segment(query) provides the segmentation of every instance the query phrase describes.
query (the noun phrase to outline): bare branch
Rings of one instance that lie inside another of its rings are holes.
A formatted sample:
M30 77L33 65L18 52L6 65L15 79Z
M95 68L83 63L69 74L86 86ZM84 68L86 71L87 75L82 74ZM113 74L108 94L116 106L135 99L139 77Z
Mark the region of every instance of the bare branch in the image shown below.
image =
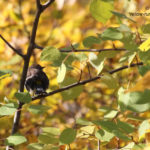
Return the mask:
M32 97L32 100L34 100L45 97L56 94L56 93L60 93L61 92L72 88L78 86L83 85L90 82L94 81L101 78L103 76L101 75L99 76L97 76L93 78L86 80L80 81L76 83L74 83L65 87L61 88L51 92L45 94ZM141 62L140 63L132 64L129 66L128 65L121 67L117 69L111 70L113 71L108 71L108 73L112 74L128 68L142 65L144 64Z
M42 9L42 4L41 6L40 0L36 0L37 7L38 9Z
M23 58L25 58L25 55L22 54L19 49L14 48L1 34L0 37L12 50L16 53Z
M31 36L29 44L27 51L27 54L24 56L26 56L25 58L27 59L24 59L24 65L21 78L19 90L21 92L25 91L24 90L24 86L26 77L29 64L30 58L32 54L35 47L35 39L38 25L40 16L43 11L44 10L40 8L40 0L36 0L37 6L37 10L33 25ZM13 134L17 132L19 128L18 128L20 120L20 118L21 114L21 109L24 104L25 103L19 102L19 106L17 110L20 110L20 111L18 111L15 113L13 125L12 129L12 133L10 134ZM45 8L44 9L48 7L51 3L47 4ZM9 149L9 146L6 148Z

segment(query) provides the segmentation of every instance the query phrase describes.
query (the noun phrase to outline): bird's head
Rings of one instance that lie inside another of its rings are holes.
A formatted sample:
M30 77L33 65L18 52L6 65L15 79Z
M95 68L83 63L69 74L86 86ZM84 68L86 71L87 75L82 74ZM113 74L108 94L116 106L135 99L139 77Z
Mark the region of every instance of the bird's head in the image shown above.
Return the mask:
M31 68L40 70L44 70L42 69L46 67L42 67L42 66L38 64L35 64L30 67Z

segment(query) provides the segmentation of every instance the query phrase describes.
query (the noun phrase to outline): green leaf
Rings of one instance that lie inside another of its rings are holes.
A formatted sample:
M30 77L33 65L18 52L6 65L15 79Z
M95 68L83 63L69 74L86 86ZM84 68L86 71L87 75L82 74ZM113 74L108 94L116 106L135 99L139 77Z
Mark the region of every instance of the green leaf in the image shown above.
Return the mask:
M133 150L144 150L146 148L147 144L141 143L135 145L134 146L132 149Z
M127 25L123 24L122 24L117 28L120 32L124 33L128 32L129 34L131 31L131 30Z
M122 37L121 42L123 42L124 46L124 48L130 51L131 51L135 52L139 50L138 46L135 41L135 35L129 32L125 32L123 38Z
M102 70L104 66L105 55L103 58L103 56L99 54L99 55L94 54L96 53L90 53L89 56L89 61L92 66L97 70L97 74L99 74Z
M132 139L130 138L120 131L119 133L118 130L114 130L113 132L115 135L116 136L121 139L125 141L130 141Z
M132 51L130 51L126 53L125 54L124 56L120 58L119 62L124 63L122 62L128 61L128 65L130 65L134 59L137 53Z
M10 70L0 70L0 79L2 79L8 77L12 75L12 71Z
M114 136L114 134L106 131L107 130L98 130L95 134L96 137L102 142L110 142L110 141Z
M68 128L64 130L63 131L61 134L59 139L61 143L68 144L70 144L75 140L76 136L76 130L75 130L71 128Z
M150 72L150 65L145 65L147 66L139 66L138 68L138 72L139 70L140 75L144 76L149 70Z
M89 134L93 134L95 127L96 126L91 125L87 125L89 126L82 127L79 129L85 133L91 135Z
M82 85L80 86L74 87L70 89L69 89L66 91L61 92L62 96L63 96L63 100L70 100L75 98L78 97L83 90L83 86ZM78 82L73 78L69 77L65 78L65 79L60 85L61 87L65 87L71 84L76 83Z
M123 34L116 28L109 28L107 29L103 32L101 36L103 40L121 40L123 38Z
M83 41L83 45L86 47L91 47L95 44L100 44L101 40L98 38L94 36L88 36L90 37L86 37Z
M144 26L143 24L141 28L143 33L148 34L150 33L150 24L145 24Z
M143 92L138 92L124 93L124 92L123 88L120 88L120 90L118 92L119 97L118 102L119 105L122 111L129 110L137 112L144 112L148 110L150 110L150 106L149 99L148 100L147 95L149 98L149 94L150 90L146 90Z
M124 147L118 150L130 150L134 147L135 143L133 142L130 143Z
M43 133L39 135L38 140L40 143L45 144L55 144L59 142L59 139L54 136L54 135L47 133Z
M14 115L14 114L17 110L17 106L13 103L8 103L10 104L6 104L0 107L0 116L10 115Z
M137 23L135 21L125 15L118 12L112 11L111 11L114 15L120 18L122 18L127 19L135 23Z
M142 121L146 119L141 117L136 116L133 114L127 114L129 115L125 116L131 120L138 121Z
M66 67L64 63L62 63L62 64L59 68L58 70L57 81L59 83L63 82L64 79L66 74Z
M109 132L111 132L115 130L118 130L117 124L113 123L115 122L109 121L100 120L96 121L93 121L94 124L102 126L101 127L101 128Z
M21 102L25 103L29 103L32 99L29 93L28 92L24 93L26 92L17 92L16 94L15 92L15 97Z
M102 0L92 0L91 4L90 5L90 11L93 17L98 21L103 22L101 23L106 23L108 19L110 19L112 15L111 11L114 9L113 5L114 4L110 2L106 2Z
M60 56L61 55L59 50L57 48L49 46L49 47L44 48L41 54L41 58L40 56L41 61L51 61L51 62L59 60Z
M10 136L6 139L5 144L7 145L14 146L19 145L23 143L27 142L27 139L23 136L19 134L15 134Z
M28 110L34 114L40 114L44 113L49 109L51 108L49 106L39 105L30 105L28 109Z
M125 122L119 121L118 119L117 124L118 128L125 132L125 133L129 133L127 134L134 132L135 131L135 127L132 125Z
M145 131L150 130L150 125L149 120L144 120L140 125L138 130L139 136L140 137L142 136L147 132Z
M111 110L103 116L105 117L103 118L111 119L115 117L117 115L118 111L116 110Z
M83 118L79 118L77 119L76 120L76 124L83 125L92 125L93 123Z
M109 74L105 74L105 75L101 77L101 82L108 86L110 89L116 89L118 87L118 83L116 79L111 75Z
M60 129L53 127L43 127L42 130L44 133L48 133L52 135L56 135L54 136L59 135L60 135Z
M36 143L32 143L30 144L26 147L30 150L43 150L44 144Z
M108 121L102 120L100 121L94 121L93 123L97 124L95 125L100 125L102 129L106 130L106 131L111 133L120 138L126 141L127 141L131 139L127 136L119 129L117 124L111 121Z
M80 62L85 61L88 59L87 55L84 53L80 53L76 55L76 57Z
M139 56L142 62L146 64L150 64L150 51L146 51L146 52L139 51Z

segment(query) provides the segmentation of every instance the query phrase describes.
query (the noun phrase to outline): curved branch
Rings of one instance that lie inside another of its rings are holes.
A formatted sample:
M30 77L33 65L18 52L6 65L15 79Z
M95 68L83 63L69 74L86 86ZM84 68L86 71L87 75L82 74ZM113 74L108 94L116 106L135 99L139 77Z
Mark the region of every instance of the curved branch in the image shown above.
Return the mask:
M25 58L25 55L22 54L19 49L14 48L4 37L0 34L0 38L10 47L13 51L23 58Z
M90 82L94 81L101 78L103 76L101 75L99 76L97 76L93 78L91 78L87 80L80 81L76 83L74 83L65 87L61 88L45 94L32 97L32 100L37 100L35 99L43 98L48 96L53 95L57 93L59 93L66 90L70 89L77 86L83 85ZM112 70L113 71L108 71L108 73L112 74L128 68L142 65L144 64L141 62L139 63L131 64L130 66L126 66L128 65Z

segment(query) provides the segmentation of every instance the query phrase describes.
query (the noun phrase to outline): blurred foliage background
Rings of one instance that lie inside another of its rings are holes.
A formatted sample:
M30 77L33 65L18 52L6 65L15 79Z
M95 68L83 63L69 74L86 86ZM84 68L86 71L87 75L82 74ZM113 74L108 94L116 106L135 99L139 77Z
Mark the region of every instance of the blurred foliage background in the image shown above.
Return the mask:
M131 68L112 75L118 83L118 88L109 88L106 83L100 80L91 82L84 86L81 94L76 98L68 100L64 100L62 95L60 93L47 97L43 100L37 100L25 105L22 110L22 115L20 125L20 134L25 135L28 140L25 144L18 146L18 150L21 149L27 150L26 146L30 143L37 143L37 137L41 132L41 127L56 127L62 130L67 127L71 128L75 126L75 120L78 118L84 118L88 120L94 120L103 118L104 114L103 112L98 110L103 106L108 106L111 108L117 108L117 89L121 86L127 89L133 87L139 78L139 75L136 68ZM36 43L42 47L51 46L59 48L64 48L76 43L80 44L79 48L81 49L85 48L82 42L87 36L94 36L98 33L100 34L109 27L117 27L120 22L116 16L112 16L110 20L105 25L95 20L90 13L89 8L90 0L56 0L56 2L44 12L41 16L37 32ZM13 46L22 50L24 54L27 50L29 39L36 11L36 4L35 0L25 1L27 0L0 0L0 34L4 36ZM0 80L0 103L3 105L7 100L16 101L14 95L18 90L23 64L21 57L17 55L0 39L0 70L12 70L12 76L8 76L7 78ZM114 5L114 10L124 14L134 20L136 24L128 20L122 20L122 23L127 25L135 33L141 33L140 27L146 23L149 23L149 16L130 16L128 12L144 12L149 11L150 1L146 0L115 0ZM59 88L56 78L57 76L57 67L52 66L50 62L40 61L41 50L36 48L29 64L38 63L47 68L44 69L50 80L50 86L48 92ZM13 116L5 116L0 118L0 146L4 148L4 139L10 135L13 121ZM76 150L94 150L97 146L97 142L94 138L90 137L88 138L78 139L71 145L71 149ZM74 62L71 67L75 68L67 73L67 77L74 77L77 81L80 76L80 70L83 69L82 79L89 79L89 74L85 63ZM104 70L111 70L122 66L128 63L118 63L119 59L124 55L124 52L117 52L116 57L110 58L106 61ZM114 44L118 48L123 47L123 44L119 41L106 41L91 47L97 49L108 48L112 48ZM117 138L115 138L102 147L105 149L113 149L113 148L125 146L127 143ZM46 111L36 114L32 113L28 107L32 104L40 104L51 107ZM123 121L128 122L134 125L139 125L139 121L134 121L125 117L131 112L127 111L118 117ZM143 117L148 118L150 114L149 112L139 113L138 117ZM93 77L97 74L95 70L90 64L90 70ZM135 141L138 141L138 134L136 131L133 136ZM148 36L140 34L144 39ZM66 149L62 145L61 150ZM47 0L42 0L43 4Z

